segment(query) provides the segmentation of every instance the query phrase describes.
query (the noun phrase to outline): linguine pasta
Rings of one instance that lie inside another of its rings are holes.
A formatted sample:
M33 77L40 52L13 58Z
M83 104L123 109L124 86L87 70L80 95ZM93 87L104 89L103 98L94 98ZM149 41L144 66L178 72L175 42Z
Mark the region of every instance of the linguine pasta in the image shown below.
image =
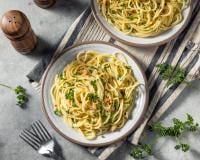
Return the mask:
M118 59L118 54L112 55L108 54L104 54L93 51L85 51L77 55L76 59L66 66L60 75L57 75L51 89L51 96L54 106L54 113L62 117L67 124L83 135L88 139L93 139L102 134L107 132L111 132L123 127L127 120L129 115L133 108L133 103L134 95L136 92L136 88L138 84L137 80L134 78L133 73L130 67L124 62Z
M189 0L97 0L99 5L100 11L107 21L119 30L128 35L140 37L148 37L157 35L164 31L168 30L182 21L183 17L182 12Z

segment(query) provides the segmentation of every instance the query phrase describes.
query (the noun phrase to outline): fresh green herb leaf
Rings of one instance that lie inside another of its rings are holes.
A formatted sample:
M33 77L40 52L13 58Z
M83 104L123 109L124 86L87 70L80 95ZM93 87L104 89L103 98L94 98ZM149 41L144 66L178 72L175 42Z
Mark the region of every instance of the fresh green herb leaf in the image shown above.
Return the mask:
M167 127L163 126L160 122L156 122L154 123L149 127L150 131L155 132L160 135L163 136L170 136L179 137L185 130L189 131L194 132L198 129L198 123L195 123L191 115L187 114L187 120L182 122L182 121L176 118L173 119L173 125L169 127Z
M197 131L198 129L199 124L194 122L194 120L192 116L188 114L187 115L187 119L184 121L182 121L176 118L173 119L173 123L172 126L168 127L163 126L160 122L153 123L150 127L150 131L155 132L159 135L164 136L170 136L178 138L182 135L184 131L188 131L193 132ZM190 147L189 146L188 144L187 144L180 143L175 146L175 149L180 149L184 152L188 151Z
M98 104L97 102L96 108L101 111L102 111L103 107L102 103L100 101Z
M60 117L62 116L62 112L56 108L54 111L54 114Z
M88 99L91 101L95 102L98 98L98 97L96 93L89 93L88 95Z
M112 14L116 14L116 11L115 10L111 10L111 12Z
M1 87L4 87L11 90L15 92L16 96L16 105L20 106L21 107L25 107L25 105L28 100L28 95L26 93L25 87L24 89L21 85L20 87L20 85L15 88L13 88L9 86L2 84L0 84Z
M120 73L117 78L118 81L121 77Z
M126 66L126 69L131 69L131 66Z
M67 81L67 85L70 87L74 86L74 83L68 82Z
M153 124L149 126L149 130L152 132L155 132L161 135L162 136L166 136L167 134L166 128L159 122L157 122L153 123Z
M175 137L177 141L177 143L175 147L173 147L177 150L180 150L184 152L186 152L190 149L190 145L189 144L181 143L180 140L180 136L184 133L182 132L187 131L194 132L198 130L198 128L199 124L195 122L194 121L193 117L191 115L187 114L187 119L184 121L182 121L176 118L173 119L173 124L171 125L172 126L166 127L162 124L160 122L156 122L149 126L149 130L156 133L159 136L168 136ZM152 155L152 150L150 145L148 144L140 144L134 148L133 149L130 154L136 159L142 159L148 157L146 156ZM158 136L157 138L154 140L157 140Z
M142 159L148 156L152 155L152 150L150 145L148 144L139 144L138 146L134 147L130 153L130 155L136 159Z
M63 78L63 73L60 73L58 76L58 78L62 80Z
M19 85L20 86L18 86L14 89L16 96L16 104L21 107L25 107L24 106L28 100L28 96L27 96L25 88L23 88L23 87Z
M114 101L114 105L113 106L115 111L119 109L120 106L118 102L116 101Z
M90 83L93 87L96 93L97 91L97 87L96 80L92 81Z
M73 108L74 107L78 107L77 106L74 100L72 103Z
M184 123L186 129L187 128L188 131L192 132L196 132L199 126L199 124L194 122L194 120L192 116L188 114L187 115L187 119Z
M176 150L180 150L180 149L184 152L185 152L189 151L190 147L190 145L181 143L179 145L178 143L175 147Z
M26 92L25 91L25 89L21 86L17 86L15 89L15 93L18 94Z
M174 67L169 64L163 63L165 64L159 64L156 66L159 73L163 79L167 81L167 82L166 86L170 86L177 85L181 84L183 82L187 82L185 81L186 75L186 74L185 70L179 67L180 66Z
M25 104L28 100L25 89L21 86L17 86L14 90L16 95L16 104L21 107L24 107Z
M67 92L69 93L66 93L65 98L69 100L74 101L74 91L75 90L71 89Z

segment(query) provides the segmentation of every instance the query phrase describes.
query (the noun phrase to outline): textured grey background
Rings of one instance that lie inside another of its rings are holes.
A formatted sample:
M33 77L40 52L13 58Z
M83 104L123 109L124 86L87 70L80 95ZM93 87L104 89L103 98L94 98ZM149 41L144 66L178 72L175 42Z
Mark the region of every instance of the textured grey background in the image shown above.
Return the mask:
M28 108L24 110L15 105L15 95L11 92L3 88L0 88L0 160L45 160L46 158L40 156L28 146L20 140L18 136L21 130L30 125L34 121L40 119L44 122L48 129L57 139L63 149L66 160L95 160L96 158L92 156L86 151L79 146L65 140L52 129L48 124L41 111L39 96L27 80L26 76L29 72L37 63L43 55L48 53L48 48L54 46L67 28L69 27L76 18L89 4L89 0L58 0L57 4L53 7L51 9L45 10L39 8L30 0L0 0L0 15L9 10L13 9L17 9L22 11L26 14L30 21L33 29L39 38L39 45L32 55L26 56L18 54L11 46L8 41L4 36L2 32L0 32L0 81L9 85L15 86L19 84L27 88L27 91L30 96L30 100L28 103ZM169 124L173 117L184 118L185 114L189 113L194 116L197 121L200 122L200 82L198 81L192 83L176 101L168 112L161 119L165 124ZM199 133L195 135L184 135L184 141L191 143L192 149L190 152L186 153L178 152L174 150L174 140L163 138L155 145L155 156L148 159L171 160L198 160L200 156L200 137ZM109 158L111 160L127 160L132 159L128 154L131 147L130 144L125 143L120 149Z

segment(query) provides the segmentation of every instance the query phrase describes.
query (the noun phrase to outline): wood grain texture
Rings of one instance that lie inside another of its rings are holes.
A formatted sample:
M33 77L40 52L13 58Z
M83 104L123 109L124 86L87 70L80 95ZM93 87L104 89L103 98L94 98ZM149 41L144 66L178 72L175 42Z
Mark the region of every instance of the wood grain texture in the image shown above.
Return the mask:
M12 10L7 12L3 15L1 22L1 26L2 30L7 38L11 41L12 46L19 52L23 54L26 54L31 52L36 46L37 40L36 36L33 31L31 27L30 23L28 19L22 12L16 10Z
M34 0L34 1L38 7L39 6L41 8L45 9L50 7L54 5L56 2L56 0Z

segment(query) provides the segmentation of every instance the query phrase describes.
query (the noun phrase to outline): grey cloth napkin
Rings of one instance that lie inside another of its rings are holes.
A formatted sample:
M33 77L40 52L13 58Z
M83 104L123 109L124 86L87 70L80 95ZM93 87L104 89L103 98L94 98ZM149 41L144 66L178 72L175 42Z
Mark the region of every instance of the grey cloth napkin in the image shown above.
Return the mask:
M147 112L142 123L126 140L133 144L137 144L140 140L147 124L158 120L165 112L169 108L173 102L180 94L187 85L183 83L179 85L168 88L165 87L166 83L160 76L156 71L155 65L162 63L166 63L170 64L174 66L178 65L186 69L187 81L192 81L199 78L200 74L200 60L199 56L200 52L200 1L195 1L193 13L190 21L187 26L181 34L175 39L167 43L157 47L145 48L140 48L128 46L117 41L112 38L98 25L93 16L90 8L84 11L77 19L64 35L58 46L56 50L51 52L51 53L42 59L39 63L27 76L30 81L33 85L39 92L40 88L40 83L43 74L46 68L51 61L55 57L60 54L63 49L69 47L75 43L79 43L85 41L90 41L99 40L108 42L113 43L122 47L128 51L140 61L145 71L148 82L149 90L150 90L149 107ZM121 141L105 147L95 148L87 148L89 152L93 154L99 158L99 159L104 160L109 157L112 153L120 147L123 141Z

